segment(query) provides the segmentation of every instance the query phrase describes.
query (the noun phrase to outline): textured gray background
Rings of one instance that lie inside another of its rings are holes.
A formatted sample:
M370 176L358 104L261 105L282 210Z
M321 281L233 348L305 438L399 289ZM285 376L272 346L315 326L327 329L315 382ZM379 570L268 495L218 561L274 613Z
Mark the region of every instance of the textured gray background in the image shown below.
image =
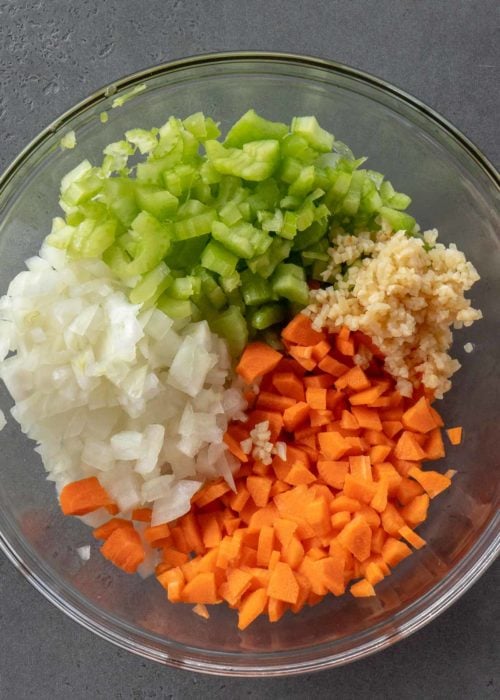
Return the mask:
M454 123L498 166L500 151L496 128L498 119L498 51L499 3L495 0L311 0L299 3L294 0L77 0L0 0L0 168L4 167L42 127L98 87L131 72L178 57L204 52L228 50L268 50L308 53L343 62L380 76L422 99ZM331 697L383 699L401 698L478 699L499 697L499 565L494 566L460 601L428 627L389 650L348 667L309 676L259 681L210 678L157 666L111 646L70 621L48 603L0 555L0 696L3 700L58 699L234 698L282 698Z

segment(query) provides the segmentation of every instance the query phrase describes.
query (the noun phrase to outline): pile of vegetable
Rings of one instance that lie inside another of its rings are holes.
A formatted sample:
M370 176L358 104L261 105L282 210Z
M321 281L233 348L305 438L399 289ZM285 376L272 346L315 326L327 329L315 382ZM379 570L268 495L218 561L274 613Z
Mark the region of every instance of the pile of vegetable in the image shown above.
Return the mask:
M238 627L243 630L262 613L275 623L288 610L296 613L328 595L374 596L375 588L401 560L426 543L414 529L426 520L430 500L450 486L452 474L422 468L425 461L443 458L442 419L433 406L434 394L422 384L402 393L372 337L354 328L352 314L341 324L319 322L321 294L343 284L351 296L348 241L383 242L395 232L426 242L413 218L404 212L411 200L369 169L311 117L295 117L290 125L264 120L251 109L234 124L222 142L217 124L199 112L183 120L172 117L160 129L127 131L124 140L109 145L99 166L84 161L62 179L60 204L65 218L57 217L39 255L31 258L0 301L0 375L16 402L11 413L32 440L57 488L62 511L91 525L102 555L126 573L155 574L171 602L191 603L198 614L208 618L207 604L224 602L238 611ZM447 430L451 444L460 444L461 427ZM343 237L345 259L334 259L339 237ZM362 248L351 264L364 266Z

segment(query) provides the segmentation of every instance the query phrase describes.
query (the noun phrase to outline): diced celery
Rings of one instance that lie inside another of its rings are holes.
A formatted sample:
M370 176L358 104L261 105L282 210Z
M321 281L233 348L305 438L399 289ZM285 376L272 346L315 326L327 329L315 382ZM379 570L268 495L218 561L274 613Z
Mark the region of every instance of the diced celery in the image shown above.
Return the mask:
M192 165L186 164L177 165L172 171L165 171L163 174L163 180L166 187L172 194L178 197L192 188L198 177L198 172Z
M171 242L171 227L166 224L162 224L147 212L142 212L133 220L130 235L136 244L136 254L132 260L128 259L123 250L116 244L106 251L106 261L118 276L126 278L145 273L151 270L159 264L168 252Z
M169 289L169 296L175 299L184 300L190 299L194 295L198 295L201 290L201 281L198 277L190 276L180 277L174 279Z
M176 212L179 204L178 198L166 190L163 190L154 185L144 185L137 185L136 192L136 196L137 202L140 208L148 212L160 220L170 217Z
M282 228L279 233L280 236L289 240L292 240L295 236L297 232L298 220L298 213L291 211L286 211L284 215Z
M241 280L241 292L246 305L251 306L260 305L275 299L271 285L267 280L250 270L246 270L240 274Z
M346 195L350 187L352 176L351 174L339 171L332 186L325 196L325 203L330 210L334 211L339 201L341 201Z
M125 178L110 178L105 181L104 188L104 200L110 211L124 226L128 227L140 211L136 199L134 182Z
M316 171L313 165L309 165L311 166L303 167L297 178L293 181L288 190L288 193L293 196L298 196L302 197L308 194L313 188L315 184Z
M277 268L271 279L272 290L279 296L305 306L308 302L309 298L309 290L305 278L303 269L297 265L281 263Z
M283 182L291 184L299 178L301 173L304 166L299 159L288 157L282 161L279 173L280 178ZM289 194L295 194L294 192Z
M395 191L392 185L389 181L386 180L381 183L379 190L381 196L385 204L387 204L395 194Z
M320 152L328 152L332 150L334 139L333 135L321 128L315 116L293 117L291 125L291 132L303 136L312 148Z
M279 162L279 141L270 139L245 143L241 149L231 148L226 148L218 142L213 140L206 141L205 146L208 159L217 171L223 174L232 175L250 181L263 181L272 175Z
M303 164L306 163L310 163L317 159L317 151L311 147L308 140L298 133L292 133L284 138L281 145L281 152L284 157L290 157L299 161Z
M248 329L246 321L238 308L234 306L230 306L227 310L216 317L210 324L212 331L226 340L230 352L233 357L238 358L247 343L248 337Z
M201 256L201 265L207 269L212 271L222 276L229 276L235 272L238 261L238 257L217 242L212 240L206 246Z
M204 235L211 232L212 223L217 219L217 214L215 210L209 210L201 214L175 222L174 226L175 238L178 240L184 240Z
M276 303L272 304L268 304L261 306L250 314L250 324L257 330L263 330L277 323L282 322L285 318L286 313L282 304Z
M289 195L287 195L280 200L280 207L283 209L295 210L299 208L302 203L302 199L300 197Z
M189 300L181 300L173 299L163 293L158 300L157 307L169 317L176 320L181 319L190 318L193 311L193 306Z
M379 190L381 186L384 179L384 177L381 173L371 170L367 169L366 172L367 177L374 183L375 187Z
M270 277L274 271L277 265L287 258L290 253L292 245L291 241L286 240L279 237L272 238L271 244L265 254L260 255L248 261L249 268L255 273L264 278Z
M179 241L173 241L171 246L165 259L168 264L174 269L192 269L194 261L199 261L201 254L209 239L208 233L206 235Z
M161 262L157 267L143 275L140 280L130 292L129 296L130 300L133 304L141 304L147 302L154 303L158 298L172 283L172 278L169 272L168 266Z
M241 281L240 274L236 271L230 275L225 277L221 277L219 281L224 291L227 295L230 295L241 286Z
M401 210L405 210L411 203L411 199L408 195L401 193L396 193L389 199L388 205L393 209Z
M200 168L200 176L202 181L206 184L211 185L219 183L223 177L215 168L210 162L204 161Z
M315 210L314 205L310 202L305 202L303 206L296 212L296 226L298 231L303 231L310 227L314 221L315 217Z
M282 123L269 121L261 117L252 109L244 114L231 128L228 133L224 142L226 146L238 148L248 142L269 139L281 140L288 132L288 126Z
M157 135L158 131L157 129L148 130L137 128L125 132L125 136L128 142L137 147L141 154L149 153L154 150L158 143Z
M183 120L183 124L184 128L191 132L200 142L202 142L208 139L214 139L221 135L217 125L210 117L206 118L202 112L198 112L189 116Z
M212 191L210 186L200 181L196 181L196 182L192 187L189 194L195 198L208 206L213 206L214 202Z
M361 200L361 195L363 187L363 183L366 177L365 172L360 170L353 172L349 189L341 204L341 209L343 213L349 216L354 216L357 212L359 208Z
M196 304L202 308L203 302L207 300L214 309L219 310L223 308L227 302L226 296L211 274L201 266L193 271L200 278L201 284L201 289L199 294L194 295L194 300Z
M275 209L274 213L268 212L263 212L261 216L258 216L259 220L261 220L261 225L263 230L269 232L279 233L282 229L284 220L283 212L279 209Z
M254 227L250 224L245 224L230 228L219 221L213 221L211 230L213 239L218 242L239 258L250 258L255 255L255 248L251 239L251 234Z
M313 264L311 276L313 280L324 282L325 281L322 275L323 272L327 269L328 265L328 260L316 260Z
M103 179L97 175L97 169L93 169L86 173L85 176L71 183L61 196L62 200L67 204L71 206L76 206L92 198L102 190L104 183Z
M136 167L136 177L138 182L155 184L159 185L163 185L163 173L181 161L182 153L161 158L138 163Z
M297 234L293 242L292 250L297 251L301 251L318 242L326 235L327 227L327 220L321 221L313 221L309 227L297 233Z
M393 231L404 230L410 232L414 230L416 222L413 217L403 212L383 206L380 210L380 215L391 227Z

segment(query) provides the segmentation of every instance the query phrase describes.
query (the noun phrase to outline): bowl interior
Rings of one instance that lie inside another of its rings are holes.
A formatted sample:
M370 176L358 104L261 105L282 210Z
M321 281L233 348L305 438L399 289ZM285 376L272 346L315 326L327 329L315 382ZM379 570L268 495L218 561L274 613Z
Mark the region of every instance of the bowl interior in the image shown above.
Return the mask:
M117 109L110 109L114 96L103 91L63 119L34 144L5 179L0 194L0 294L4 294L11 278L23 268L23 260L37 252L57 212L58 188L62 176L84 158L97 162L104 146L121 137L126 128L160 126L170 114L183 117L199 109L221 121L223 130L251 106L268 118L287 121L296 114L312 114L358 155L368 155L368 166L385 173L397 189L413 196L411 210L423 228L438 227L443 243L455 242L479 270L482 278L472 291L473 304L483 310L485 320L457 333L453 352L464 365L441 408L448 425L464 425L466 442L459 448L450 448L439 469L453 468L458 472L451 489L432 504L429 520L420 530L429 545L398 566L393 575L379 585L377 599L330 598L297 616L287 615L276 625L259 620L243 633L237 631L234 613L218 605L208 623L193 615L190 606L171 606L153 578L145 581L119 572L102 558L93 543L91 560L83 564L75 548L92 541L91 531L79 521L61 516L52 483L46 481L40 459L12 419L1 434L0 527L5 550L45 594L75 618L117 643L155 659L221 673L279 673L336 664L381 647L434 616L487 561L497 532L498 489L494 476L498 463L496 410L499 373L497 339L500 287L500 257L498 189L487 169L469 147L421 108L356 72L306 61L249 56L203 60L152 71L118 87L121 93L135 83L146 83L147 89ZM58 145L62 134L74 128L79 146L74 151L61 151ZM12 403L2 387L0 407L7 411ZM101 124L98 113L109 109L109 122ZM475 351L467 356L462 346L472 341Z

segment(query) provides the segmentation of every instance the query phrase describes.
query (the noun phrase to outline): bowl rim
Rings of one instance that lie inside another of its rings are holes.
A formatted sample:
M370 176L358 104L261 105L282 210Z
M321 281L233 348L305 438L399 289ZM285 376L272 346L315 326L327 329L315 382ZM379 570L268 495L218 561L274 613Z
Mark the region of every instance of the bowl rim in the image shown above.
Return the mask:
M475 582L494 561L500 551L500 512L496 512L479 537L459 563L449 570L437 584L399 613L401 620L390 632L373 638L346 651L315 656L314 652L306 659L292 659L305 653L303 648L285 652L252 653L247 655L235 652L204 652L205 658L201 658L200 649L165 640L170 651L154 649L147 642L148 633L138 634L133 632L133 628L122 621L112 629L104 622L90 615L87 608L60 595L55 585L51 585L52 574L45 569L45 575L36 572L25 557L16 550L6 533L0 530L0 548L21 574L48 600L72 619L102 638L138 655L170 666L209 674L245 677L282 676L312 672L342 665L384 649L415 632L450 606ZM136 85L139 81L170 73L180 69L250 60L272 63L286 63L321 69L356 79L398 99L422 114L450 135L474 161L496 187L500 189L500 175L494 166L475 144L450 122L420 100L388 82L364 71L333 61L317 57L288 53L260 51L232 51L228 52L200 54L163 63L133 73L100 88L70 108L39 132L21 151L0 175L0 194L35 149L80 113L117 92ZM387 623L379 623L355 636L364 635ZM313 652L328 647L326 643L308 648ZM279 665L269 665L275 658ZM242 663L245 656L251 663ZM280 656L289 659L280 663Z

